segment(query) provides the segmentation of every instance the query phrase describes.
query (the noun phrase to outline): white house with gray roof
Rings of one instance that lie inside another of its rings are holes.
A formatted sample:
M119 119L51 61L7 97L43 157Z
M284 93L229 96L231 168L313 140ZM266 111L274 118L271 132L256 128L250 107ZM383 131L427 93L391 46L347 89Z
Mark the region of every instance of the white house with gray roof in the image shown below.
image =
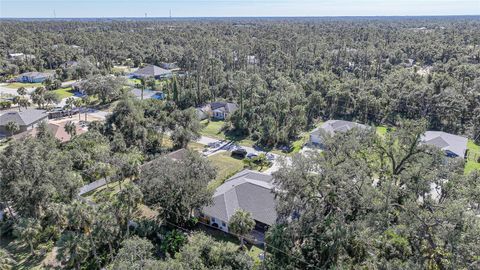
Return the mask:
M228 233L228 226L230 219L237 210L241 209L250 213L253 218L256 222L256 230L263 231L276 222L277 215L275 207L276 203L275 196L273 192L274 185L272 176L270 175L249 170L245 170L232 177L219 187L216 190L213 196L213 203L209 206L202 208L200 217L203 221Z
M467 147L468 139L464 137L444 132L438 131L428 131L422 136L421 140L423 144L430 145L437 147L443 151L444 151L446 156L451 157L456 157L465 158L467 151Z
M18 133L24 132L33 128L39 123L44 120L48 119L48 115L45 110L29 109L25 109L21 111L8 111L0 112L0 133L9 134L6 127L9 122L14 122L18 124L19 128Z
M324 136L327 135L332 136L339 132L343 133L348 131L354 128L364 129L368 128L365 125L353 122L341 120L328 120L319 127L313 130L310 134L310 143L314 145L322 145L324 140Z

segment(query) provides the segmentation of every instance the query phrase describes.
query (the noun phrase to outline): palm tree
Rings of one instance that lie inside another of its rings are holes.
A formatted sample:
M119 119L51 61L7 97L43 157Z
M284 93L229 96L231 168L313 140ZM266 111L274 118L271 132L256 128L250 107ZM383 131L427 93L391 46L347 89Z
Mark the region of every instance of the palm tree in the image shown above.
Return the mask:
M81 264L86 261L89 256L90 251L89 242L85 235L82 233L78 233L67 231L61 237L57 244L58 245L57 258L60 261L69 269L73 268L77 270L81 270Z
M17 91L18 95L23 96L27 94L27 89L25 87L21 87L17 89Z
M34 92L30 94L33 102L38 105L38 107L42 108L46 101L45 100L45 95L46 91L44 87L37 87L34 91Z
M19 123L13 122L15 121L11 121L6 124L6 130L11 133L9 134L12 136L17 132L18 132L20 128L18 124Z
M39 235L42 229L39 222L33 219L21 219L14 227L14 234L23 241L24 241L28 244L30 248L31 254L33 256L35 255L34 248L34 243Z
M244 245L244 237L253 230L255 226L255 222L252 217L250 213L240 209L238 209L231 218L229 224L229 230L233 233L238 235L240 242L240 248L243 249Z
M76 134L76 126L74 122L73 121L69 121L69 122L65 124L64 128L66 133L70 135L73 138Z
M85 108L84 110L85 114L85 121L87 121L87 110L88 112L87 107L90 105L91 101L91 100L89 96L86 95L82 97L82 102Z
M6 251L2 249L0 249L0 270L9 270L13 268L17 263L16 261L12 259L10 254Z
M74 100L74 105L76 108L80 108L84 103L84 100L83 100L79 98L78 98ZM78 111L79 121L81 121L81 115L80 110Z
M68 99L67 97L65 108L69 110L69 116L72 117L71 112L73 108L75 100L73 97L69 97Z

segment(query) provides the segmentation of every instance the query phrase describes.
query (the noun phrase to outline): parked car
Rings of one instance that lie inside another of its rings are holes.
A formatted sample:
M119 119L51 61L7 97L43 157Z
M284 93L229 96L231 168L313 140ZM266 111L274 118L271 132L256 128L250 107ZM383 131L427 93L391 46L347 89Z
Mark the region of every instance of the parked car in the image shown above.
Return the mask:
M259 156L258 155L257 153L248 153L246 157L250 159L252 159Z
M245 149L241 148L236 148L238 149L233 150L231 156L234 157L241 158L241 159L245 158L246 154L247 156L247 151Z
M266 156L267 160L271 161L275 160L275 155L274 155L270 153L266 154Z
M208 147L212 148L216 148L220 147L222 143L220 142L212 142L208 144Z

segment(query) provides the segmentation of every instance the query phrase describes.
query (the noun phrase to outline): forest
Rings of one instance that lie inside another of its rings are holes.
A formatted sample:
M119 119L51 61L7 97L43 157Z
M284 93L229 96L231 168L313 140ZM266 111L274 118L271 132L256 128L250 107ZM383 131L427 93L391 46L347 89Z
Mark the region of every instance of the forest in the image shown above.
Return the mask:
M11 140L0 152L0 206L4 209L0 225L0 269L174 269L480 269L480 171L464 172L464 159L446 159L443 152L421 143L421 136L428 130L439 130L467 137L473 142L480 143L480 19L474 16L459 17L323 18L152 19L16 20L1 19L0 28L0 82L7 83L24 72L49 72L56 75L33 92L31 101L41 109L60 99L51 92L66 81L80 82L87 95L69 108L109 108L105 121L91 122L86 133L78 134L71 130L72 140L61 143L50 133L45 122L39 125L35 136ZM237 211L231 223L233 242L227 244L219 234L201 226L195 212L210 204L215 190L208 185L220 174L210 160L198 153L195 143L201 136L202 126L194 109L214 101L234 102L239 108L222 123L222 132L250 141L263 149L287 147L324 121L338 119L385 127L385 133L356 129L330 137L321 152L283 154L279 157L280 167L274 174L277 221L267 231L262 245L244 244L244 236L253 230L255 223L247 212ZM174 62L182 72L161 81L139 79L136 86L154 88L165 93L165 100L142 100L132 97L126 88L128 69ZM107 184L105 190L78 196L80 187L103 179ZM184 158L177 160L166 157L177 149L187 149ZM13 102L26 107L22 95ZM11 58L20 53L26 57Z

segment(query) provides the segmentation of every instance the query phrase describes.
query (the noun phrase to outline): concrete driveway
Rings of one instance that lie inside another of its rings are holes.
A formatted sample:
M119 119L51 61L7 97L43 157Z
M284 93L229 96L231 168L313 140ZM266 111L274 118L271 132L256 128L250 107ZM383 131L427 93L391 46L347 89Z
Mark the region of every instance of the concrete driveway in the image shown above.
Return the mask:
M197 142L204 145L208 145L214 143L218 143L219 146L208 151L203 153L206 156L214 155L220 152L227 151L231 152L239 147L245 149L248 153L267 154L267 153L273 155L274 159L272 162L272 166L264 172L270 174L279 170L281 166L280 158L286 159L287 165L292 160L290 158L281 155L270 153L253 148L254 147L240 146L232 141L224 141L204 136L201 136Z

